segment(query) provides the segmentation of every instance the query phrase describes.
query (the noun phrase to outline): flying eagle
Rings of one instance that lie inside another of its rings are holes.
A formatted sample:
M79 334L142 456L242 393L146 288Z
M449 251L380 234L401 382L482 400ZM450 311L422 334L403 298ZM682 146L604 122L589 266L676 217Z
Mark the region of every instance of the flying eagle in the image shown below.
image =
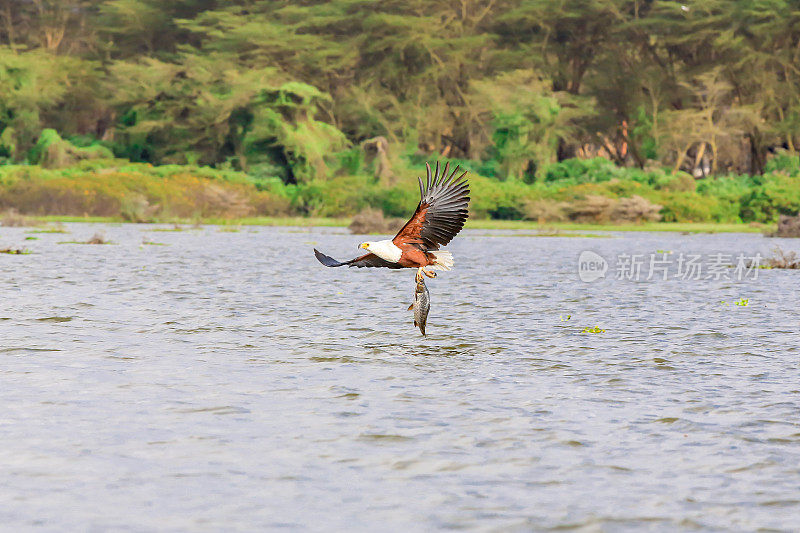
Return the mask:
M427 178L425 185L418 177L421 199L414 214L393 239L362 243L358 246L371 252L346 262L340 262L314 249L317 259L327 267L353 266L357 267L416 268L429 277L435 277L435 272L427 271L424 267L430 267L437 270L450 270L453 265L452 253L445 251L440 251L438 247L447 245L462 228L468 216L469 190L465 172L456 178L459 166L448 176L449 162L445 165L441 175L438 161L433 176L430 167L426 162Z

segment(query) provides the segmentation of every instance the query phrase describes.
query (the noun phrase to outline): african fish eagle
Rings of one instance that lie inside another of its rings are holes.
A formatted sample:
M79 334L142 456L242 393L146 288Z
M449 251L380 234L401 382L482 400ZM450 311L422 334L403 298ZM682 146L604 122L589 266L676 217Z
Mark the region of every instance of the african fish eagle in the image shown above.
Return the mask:
M326 267L338 267L346 265L350 267L384 267L393 269L408 268L418 268L418 274L423 273L429 277L436 277L434 272L426 271L425 266L438 270L450 270L453 265L452 253L445 251L440 251L438 247L447 245L462 228L468 216L469 190L465 172L456 178L459 166L448 175L449 163L445 165L441 174L438 161L433 176L430 165L426 163L427 177L425 184L418 177L421 199L414 214L393 239L362 243L358 246L371 252L346 262L340 262L314 249L317 259Z

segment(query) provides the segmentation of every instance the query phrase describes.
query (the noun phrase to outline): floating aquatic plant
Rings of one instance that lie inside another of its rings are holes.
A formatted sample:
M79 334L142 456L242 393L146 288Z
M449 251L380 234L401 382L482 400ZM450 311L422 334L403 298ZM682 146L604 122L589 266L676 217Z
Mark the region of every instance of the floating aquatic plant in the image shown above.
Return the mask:
M34 230L28 231L25 233L36 234L61 234L70 233L64 227L59 225L60 226L51 226L44 229Z
M32 252L28 250L23 248L15 249L11 248L7 248L5 249L0 249L0 254L15 255L28 255Z
M562 322L565 321L569 321L571 319L571 315L566 315L566 317L562 315L560 315L560 319Z
M742 298L738 301L733 303L737 306L745 307L749 305L749 299Z
M154 228L150 231L163 232L180 232L184 231L184 229L181 225L176 223L177 224L174 224L172 228Z
M585 327L582 331L582 333L603 333L607 330L599 328L598 326L591 327L593 328Z
M106 239L102 233L99 232L94 234L91 238L86 241L63 241L57 244L89 244L98 245L113 244L112 241Z

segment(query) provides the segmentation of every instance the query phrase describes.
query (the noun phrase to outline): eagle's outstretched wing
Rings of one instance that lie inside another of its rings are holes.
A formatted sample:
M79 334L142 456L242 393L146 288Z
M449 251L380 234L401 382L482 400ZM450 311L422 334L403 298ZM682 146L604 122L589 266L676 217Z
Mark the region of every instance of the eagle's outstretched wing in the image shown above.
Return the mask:
M387 261L371 253L369 253L345 262L341 262L314 249L315 255L319 262L328 267L336 267L345 266L362 268L363 267L384 267L396 269L403 268L398 264Z
M438 161L433 177L430 166L426 162L427 180L425 184L418 178L419 183L421 199L414 214L393 239L394 245L412 244L423 250L438 250L440 246L446 246L462 228L468 216L469 188L467 181L463 179L467 172L455 177L459 170L458 166L448 177L449 163L446 164L440 175Z

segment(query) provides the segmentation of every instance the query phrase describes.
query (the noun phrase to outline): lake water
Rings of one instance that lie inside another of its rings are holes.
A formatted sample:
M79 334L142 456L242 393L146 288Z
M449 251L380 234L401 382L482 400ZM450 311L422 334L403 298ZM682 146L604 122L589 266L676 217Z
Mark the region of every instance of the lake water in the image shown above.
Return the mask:
M159 233L154 226L74 224L66 234L29 233L30 229L0 227L0 248L26 246L31 255L0 255L0 522L5 529L78 530L428 530L442 528L481 530L796 530L800 520L800 271L760 270L737 280L731 267L718 279L647 278L650 254L768 254L774 245L800 251L800 241L769 239L756 235L613 234L605 238L530 237L527 232L466 231L451 244L457 268L428 281L432 302L425 339L412 324L413 271L327 269L314 260L312 246L339 259L353 258L362 239L342 229L243 228L237 233L208 228ZM578 279L578 256L589 249L609 262L606 276L589 283ZM644 257L640 280L616 279L625 260L621 254ZM116 245L58 244L89 238L100 228Z

